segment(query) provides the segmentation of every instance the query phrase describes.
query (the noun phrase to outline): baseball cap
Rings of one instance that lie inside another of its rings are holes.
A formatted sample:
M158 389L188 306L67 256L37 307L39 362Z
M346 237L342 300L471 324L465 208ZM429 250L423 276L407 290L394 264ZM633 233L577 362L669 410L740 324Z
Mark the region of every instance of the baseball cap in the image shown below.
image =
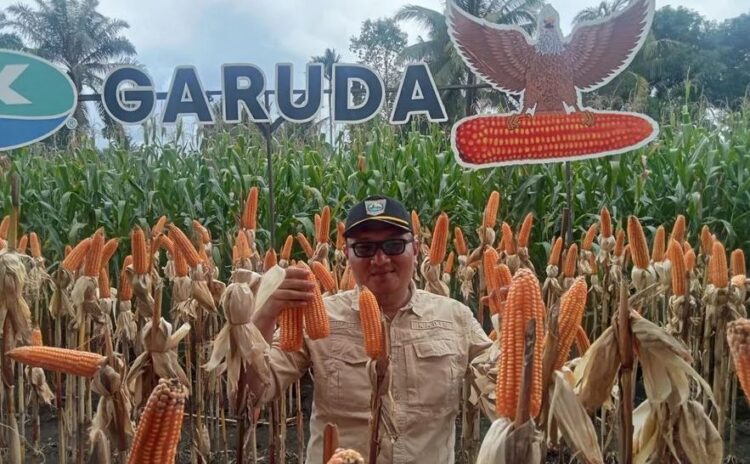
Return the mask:
M351 232L356 228L370 221L375 221L384 222L409 232L412 231L411 217L402 203L395 199L381 195L375 195L366 198L362 201L356 204L349 210L345 225L344 236L348 237Z

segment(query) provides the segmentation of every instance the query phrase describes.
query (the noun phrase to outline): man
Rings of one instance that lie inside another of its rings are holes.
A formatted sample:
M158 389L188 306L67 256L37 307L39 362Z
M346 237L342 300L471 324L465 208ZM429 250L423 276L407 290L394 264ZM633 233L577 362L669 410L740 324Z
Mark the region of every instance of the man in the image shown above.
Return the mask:
M393 444L382 430L379 463L454 463L455 422L460 402L460 387L470 361L490 346L491 342L466 306L454 300L416 289L412 279L417 262L418 243L412 232L410 215L399 201L383 196L366 198L350 210L345 224L346 256L358 286L367 286L376 296L386 323L390 341L391 395L395 404L390 412L400 435ZM338 425L341 447L357 449L366 456L369 448L369 427L371 386L366 369L368 358L364 350L358 310L359 288L324 298L332 332L328 338L313 341L306 338L302 350L294 353L283 352L276 343L269 351L271 385L263 392L253 389L263 402L279 395L309 368L313 368L314 390L306 463L313 464L322 462L323 429L328 422ZM284 281L264 306L255 313L254 322L270 344L279 312L286 307L303 305L311 296L314 284L306 280L306 270L288 268Z

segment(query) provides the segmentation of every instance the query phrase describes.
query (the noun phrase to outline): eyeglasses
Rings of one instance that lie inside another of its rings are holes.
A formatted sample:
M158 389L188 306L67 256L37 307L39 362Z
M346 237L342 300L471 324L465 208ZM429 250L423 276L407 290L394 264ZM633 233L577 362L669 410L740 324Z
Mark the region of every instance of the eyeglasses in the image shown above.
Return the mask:
M351 244L350 246L353 250L355 255L360 258L369 258L374 256L380 248L387 256L394 256L402 254L405 250L407 244L413 242L414 238L408 239L390 239L378 242L368 241L364 241Z

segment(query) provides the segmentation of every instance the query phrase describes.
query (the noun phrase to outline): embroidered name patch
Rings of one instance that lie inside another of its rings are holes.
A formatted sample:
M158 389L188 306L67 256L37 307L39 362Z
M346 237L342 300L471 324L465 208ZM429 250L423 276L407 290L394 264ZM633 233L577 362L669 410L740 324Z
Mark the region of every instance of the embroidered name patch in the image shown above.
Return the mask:
M449 329L453 328L453 322L448 321L436 320L431 321L411 321L411 328L415 330L423 330L436 328L440 328Z
M334 320L330 320L329 323L331 328L358 328L359 324L355 322L345 321Z

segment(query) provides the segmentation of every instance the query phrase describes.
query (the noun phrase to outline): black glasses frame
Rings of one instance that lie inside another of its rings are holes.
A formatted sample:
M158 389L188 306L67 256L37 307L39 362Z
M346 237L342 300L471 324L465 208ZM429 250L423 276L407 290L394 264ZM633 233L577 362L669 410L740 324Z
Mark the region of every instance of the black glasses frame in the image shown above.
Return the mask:
M354 252L355 256L362 258L370 258L376 255L378 250L382 250L385 255L392 256L401 255L405 250L407 244L414 242L414 238L413 237L409 239L395 238L382 241L363 241L350 244L349 246Z

